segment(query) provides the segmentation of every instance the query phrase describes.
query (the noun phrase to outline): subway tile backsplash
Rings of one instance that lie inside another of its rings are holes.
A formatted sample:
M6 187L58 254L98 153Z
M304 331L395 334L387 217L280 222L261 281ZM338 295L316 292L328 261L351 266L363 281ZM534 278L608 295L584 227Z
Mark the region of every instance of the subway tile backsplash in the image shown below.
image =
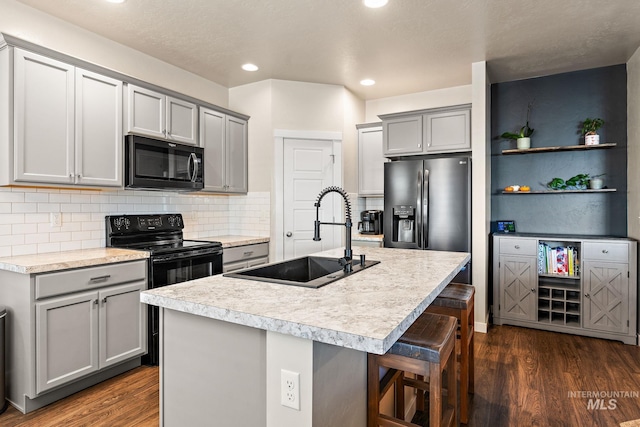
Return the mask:
M130 190L77 190L9 187L0 187L0 257L101 247L105 245L104 215L129 214L182 213L185 223L184 236L191 239L225 235L269 236L270 216L270 194L266 192L255 192L244 195L211 195L203 193L182 193ZM61 215L61 226L51 226L51 213Z

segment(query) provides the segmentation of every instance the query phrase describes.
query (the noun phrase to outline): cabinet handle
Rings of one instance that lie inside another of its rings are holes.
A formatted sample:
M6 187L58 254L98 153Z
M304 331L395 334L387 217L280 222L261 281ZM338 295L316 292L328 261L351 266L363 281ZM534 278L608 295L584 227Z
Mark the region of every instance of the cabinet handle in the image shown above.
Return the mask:
M590 298L590 294L588 293L586 294L585 295L586 298Z
M81 177L82 179L82 174L79 173L75 176L80 179Z
M534 293L536 293L536 289L535 288L531 288L531 292Z
M102 282L107 280L112 276L108 275L103 275L105 276L101 276L90 278L89 281L91 283Z
M250 256L255 252L253 251L247 251L243 253L243 256Z
M602 251L603 254L607 254L608 252L608 250L604 249Z
M106 304L107 302L107 297L104 297L102 300L103 304Z
M287 232L286 235L286 237L291 237L292 236L292 232Z
M97 299L93 301L94 306L95 305L98 305L98 300Z
M520 246L519 245L515 245L514 248L516 249L520 249Z

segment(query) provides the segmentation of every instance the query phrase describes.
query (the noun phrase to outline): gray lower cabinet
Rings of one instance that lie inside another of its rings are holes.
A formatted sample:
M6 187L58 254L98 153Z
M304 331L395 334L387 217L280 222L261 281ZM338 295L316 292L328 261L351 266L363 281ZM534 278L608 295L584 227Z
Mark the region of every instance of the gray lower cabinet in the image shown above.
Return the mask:
M471 147L471 139L470 135L471 127L471 107L467 105L390 114L380 116L383 127L383 138L384 156L390 157L470 151Z
M231 272L247 268L269 263L269 243L258 243L249 245L237 246L223 249L223 273Z
M136 366L140 365L140 356L146 353L146 339L147 309L140 301L140 293L147 288L147 260L29 275L0 271L0 300L7 306L10 317L7 346L7 377L11 387L7 397L17 407L26 413Z
M566 236L534 235L520 233L516 235L494 235L494 271L493 275L494 295L493 318L495 324L509 324L623 341L628 344L637 344L637 242L630 239L616 238L607 239L576 236Z

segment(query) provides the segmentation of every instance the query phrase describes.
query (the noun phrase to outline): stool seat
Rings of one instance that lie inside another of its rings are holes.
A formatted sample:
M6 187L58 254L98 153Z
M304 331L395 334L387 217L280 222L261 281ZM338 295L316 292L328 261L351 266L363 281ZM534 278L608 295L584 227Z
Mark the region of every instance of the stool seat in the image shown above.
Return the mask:
M474 298L475 288L471 285L456 283L450 283L436 298L431 304L431 305L457 309L468 309Z
M388 351L387 354L394 354L428 362L434 362L439 363L442 359L444 346L455 332L457 328L457 319L453 317L449 316L422 314L398 340Z

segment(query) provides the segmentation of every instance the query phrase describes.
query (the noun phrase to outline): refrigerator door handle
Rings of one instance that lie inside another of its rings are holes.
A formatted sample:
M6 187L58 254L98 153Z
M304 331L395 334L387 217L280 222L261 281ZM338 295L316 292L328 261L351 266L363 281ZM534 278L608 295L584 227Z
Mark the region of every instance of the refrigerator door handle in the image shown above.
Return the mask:
M418 173L416 185L417 192L416 195L416 206L417 212L415 213L414 230L416 234L416 239L415 243L417 244L419 248L422 248L422 232L421 227L419 224L421 216L421 212L422 184L423 180L422 173L422 168L418 168Z
M427 169L424 170L423 193L423 197L422 220L422 227L424 236L422 248L427 249L429 245L429 177L430 171Z

